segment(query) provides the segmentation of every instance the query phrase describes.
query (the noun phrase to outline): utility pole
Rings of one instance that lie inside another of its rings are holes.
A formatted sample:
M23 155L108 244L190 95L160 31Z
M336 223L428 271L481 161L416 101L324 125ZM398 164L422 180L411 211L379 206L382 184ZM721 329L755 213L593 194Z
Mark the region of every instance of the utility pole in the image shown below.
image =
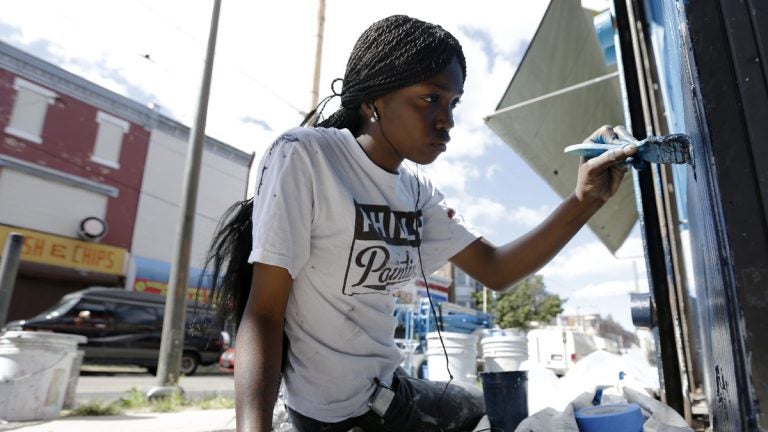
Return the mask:
M637 263L634 259L632 262L633 267L634 283L634 292L640 292L638 277L637 264Z
M188 154L183 187L179 222L175 244L175 249L166 299L164 319L157 374L158 386L149 390L147 394L149 398L166 396L182 391L178 386L181 359L183 354L186 309L186 296L191 248L202 155L204 145L206 120L221 0L214 0L204 71L201 85L196 117L190 133Z
M319 98L319 88L321 68L322 58L322 53L324 33L325 11L326 0L319 0L319 4L317 22L318 22L316 42L316 54L313 79L313 87L311 96L311 104L309 110L306 112L310 112L317 106Z
M482 298L483 300L482 309L485 314L487 311L487 294L488 296L487 290L488 290L486 286L483 286L483 294Z
M7 315L15 284L24 239L23 235L15 232L8 233L2 256L0 260L0 326L4 325L7 319Z

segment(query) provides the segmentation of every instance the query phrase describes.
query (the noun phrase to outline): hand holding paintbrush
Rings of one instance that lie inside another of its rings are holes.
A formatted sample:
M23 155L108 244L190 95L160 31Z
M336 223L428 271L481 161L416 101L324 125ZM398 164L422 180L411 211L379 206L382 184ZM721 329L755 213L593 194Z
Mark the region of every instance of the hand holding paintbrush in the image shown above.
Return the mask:
M638 141L620 125L612 129L617 137L607 142L598 135L597 140L568 146L564 149L564 153L573 153L589 159L600 155L606 152L620 149L627 144L635 144L637 148L637 153L625 161L631 163L638 169L643 162L663 164L682 164L691 162L690 145L690 140L688 136L683 134L678 134L658 136L651 136L645 139Z

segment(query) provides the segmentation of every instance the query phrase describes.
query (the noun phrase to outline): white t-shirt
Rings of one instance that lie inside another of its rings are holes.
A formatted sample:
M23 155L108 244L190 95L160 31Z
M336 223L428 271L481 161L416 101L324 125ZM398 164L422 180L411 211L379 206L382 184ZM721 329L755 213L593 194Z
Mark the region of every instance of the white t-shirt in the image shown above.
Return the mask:
M397 175L382 169L370 160L347 129L295 128L280 136L267 151L258 168L253 215L253 249L248 260L286 268L294 279L286 310L285 331L290 342L284 380L288 406L304 415L325 422L334 422L366 413L368 399L373 391L375 377L388 384L401 361L401 353L394 343L395 317L393 292L420 275L419 252L423 261L423 272L428 275L477 238L444 202L444 196L422 175L417 176L402 164Z

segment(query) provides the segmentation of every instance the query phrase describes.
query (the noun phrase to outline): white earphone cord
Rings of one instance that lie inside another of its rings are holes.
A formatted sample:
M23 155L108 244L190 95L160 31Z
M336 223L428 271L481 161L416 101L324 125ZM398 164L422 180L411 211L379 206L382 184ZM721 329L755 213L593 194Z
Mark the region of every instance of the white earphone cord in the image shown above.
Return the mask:
M449 360L444 342L438 321L437 313L432 300L429 284L424 271L420 247L421 241L421 235L419 235L419 241L417 245L417 252L419 260L419 265L420 271L427 293L431 311L435 321L435 325L443 351L446 362L446 366L449 377L449 380L447 381L438 401L438 404L447 391L448 386L452 382L454 378L450 370ZM418 206L420 199L421 186L420 183L418 170L418 166L417 164L415 174L417 182L417 196L415 206L415 212L417 216L419 212Z

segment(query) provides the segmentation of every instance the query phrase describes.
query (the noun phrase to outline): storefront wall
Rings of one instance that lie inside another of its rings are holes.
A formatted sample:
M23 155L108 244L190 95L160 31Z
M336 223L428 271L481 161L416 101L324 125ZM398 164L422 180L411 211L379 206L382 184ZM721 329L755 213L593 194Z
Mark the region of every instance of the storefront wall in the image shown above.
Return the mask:
M688 275L695 289L696 323L700 338L702 361L712 428L718 431L743 431L762 430L768 423L764 410L758 408L768 397L768 350L761 341L768 330L765 282L768 278L768 152L768 74L765 66L768 43L768 14L758 7L759 0L737 2L709 0L693 2L648 0L641 3L646 9L646 29L658 26L664 30L654 41L656 61L661 72L665 109L671 132L687 133L691 138L693 163L677 173L676 185L688 185L681 195L692 244L693 275Z
M56 304L62 296L71 292L91 286L121 286L124 279L127 257L126 249L82 241L32 230L4 225L0 225L0 250L2 250L9 233L14 232L24 236L24 242L21 253L21 262L8 313L8 320L29 318Z

